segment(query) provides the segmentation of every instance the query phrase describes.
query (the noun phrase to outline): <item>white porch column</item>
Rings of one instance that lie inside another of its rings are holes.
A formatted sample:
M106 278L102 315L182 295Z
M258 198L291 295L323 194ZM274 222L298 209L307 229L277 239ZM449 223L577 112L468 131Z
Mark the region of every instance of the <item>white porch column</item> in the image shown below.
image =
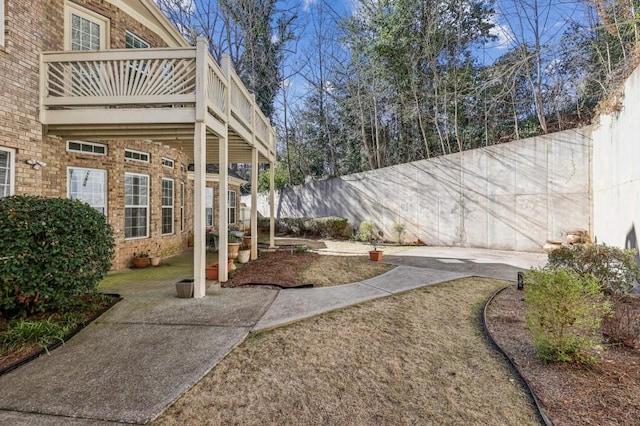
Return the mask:
M228 141L226 137L219 139L219 221L218 219L219 226L218 230L219 234L219 282L226 282L228 279L228 266L227 262L228 254L228 169Z
M274 190L275 182L275 163L271 161L269 165L270 181L270 207L270 248L275 248L275 194Z
M205 218L206 156L206 127L204 114L207 79L206 57L208 50L206 39L198 37L196 49L196 111L194 135L194 248L194 298L204 298L206 291L205 271L206 261Z
M251 243L251 260L254 260L258 258L257 242L258 242L257 221L257 203L258 181L258 151L255 145L252 149L251 166L251 202L250 231L252 236Z
M206 205L205 198L206 176L206 124L196 121L194 135L194 230L194 298L201 298L205 296L206 288L205 276L206 256L205 225L205 209Z

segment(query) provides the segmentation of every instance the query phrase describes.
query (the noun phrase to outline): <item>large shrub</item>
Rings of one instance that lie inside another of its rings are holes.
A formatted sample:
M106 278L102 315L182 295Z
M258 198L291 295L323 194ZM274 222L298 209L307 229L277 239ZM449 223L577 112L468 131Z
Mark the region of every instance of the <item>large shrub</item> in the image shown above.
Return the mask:
M563 247L554 251L549 254L549 264L568 268L580 274L590 274L596 278L607 292L621 294L629 293L634 283L640 280L640 268L635 261L636 249L622 249L615 247L603 245L575 245L571 247Z
M347 219L339 217L322 217L316 218L299 217L295 218L275 218L274 229L277 234L301 237L345 238L352 234L352 229ZM270 218L258 218L258 230L268 233L270 225Z
M111 268L114 251L113 234L103 215L88 205L76 200L27 196L15 196L0 199L0 308L9 313L29 311L65 310L80 304L80 296L95 291L98 283Z
M372 240L373 234L373 224L369 221L362 221L359 226L356 235L356 239L359 241L368 242Z
M593 359L590 353L591 349L599 343L598 332L601 322L609 307L600 284L597 279L588 274L580 274L572 270L550 265L542 269L528 271L524 277L525 286L526 322L532 333L533 341L539 357L545 360L554 361L585 362Z

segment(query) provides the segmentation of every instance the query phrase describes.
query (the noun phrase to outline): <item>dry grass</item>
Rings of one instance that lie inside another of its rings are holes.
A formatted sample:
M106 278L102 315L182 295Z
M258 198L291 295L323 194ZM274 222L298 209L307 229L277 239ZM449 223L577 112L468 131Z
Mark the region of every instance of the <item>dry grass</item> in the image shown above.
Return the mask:
M321 287L337 285L366 280L387 272L395 267L395 266L378 262L372 262L367 257L353 256L349 257L341 256L330 256L324 255L318 257L301 272L301 277L303 282L313 283L315 287Z
M215 369L175 403L156 421L156 425L219 424L229 425L274 424L326 425L429 424L527 425L538 424L528 399L499 356L484 342L478 323L478 309L494 290L504 285L501 281L474 278L454 281L370 302L327 314L267 332L253 334L221 362Z

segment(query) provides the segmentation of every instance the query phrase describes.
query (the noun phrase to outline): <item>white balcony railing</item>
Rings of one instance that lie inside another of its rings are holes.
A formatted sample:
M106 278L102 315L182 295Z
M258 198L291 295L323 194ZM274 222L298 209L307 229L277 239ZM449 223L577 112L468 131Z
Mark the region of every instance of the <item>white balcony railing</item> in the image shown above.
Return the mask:
M269 121L260 110L255 101L231 67L227 59L222 69L206 51L206 44L200 42L197 47L187 48L133 49L72 52L46 52L41 55L41 120L43 124L55 126L55 119L66 112L94 109L113 110L125 108L148 109L172 109L187 108L203 111L222 124L229 124L229 129L238 133L250 145L254 143L264 156L275 161L275 137Z

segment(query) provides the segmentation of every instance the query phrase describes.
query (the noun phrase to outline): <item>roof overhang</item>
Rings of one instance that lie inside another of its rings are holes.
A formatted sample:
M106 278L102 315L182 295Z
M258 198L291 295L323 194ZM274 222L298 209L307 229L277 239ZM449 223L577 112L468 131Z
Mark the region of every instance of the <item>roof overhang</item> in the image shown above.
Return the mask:
M153 31L161 37L169 47L186 47L191 46L178 30L157 6L153 0L105 0L117 7L148 28Z
M229 176L228 180L229 184L236 186L240 186L249 183L245 180ZM220 180L218 174L206 173L206 181L209 182L218 183ZM191 180L195 180L195 176L194 172L188 172L187 177Z

